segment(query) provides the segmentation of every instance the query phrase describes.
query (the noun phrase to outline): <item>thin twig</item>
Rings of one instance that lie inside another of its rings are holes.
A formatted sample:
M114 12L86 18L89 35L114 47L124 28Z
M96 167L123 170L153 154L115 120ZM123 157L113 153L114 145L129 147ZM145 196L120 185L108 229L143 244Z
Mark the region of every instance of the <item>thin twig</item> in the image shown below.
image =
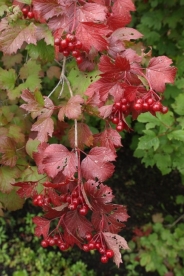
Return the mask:
M177 224L180 220L184 219L184 214L182 214L178 219L171 224L166 226L169 228L171 228Z
M73 97L73 92L69 81L65 75L63 77L68 87L70 94L71 97Z

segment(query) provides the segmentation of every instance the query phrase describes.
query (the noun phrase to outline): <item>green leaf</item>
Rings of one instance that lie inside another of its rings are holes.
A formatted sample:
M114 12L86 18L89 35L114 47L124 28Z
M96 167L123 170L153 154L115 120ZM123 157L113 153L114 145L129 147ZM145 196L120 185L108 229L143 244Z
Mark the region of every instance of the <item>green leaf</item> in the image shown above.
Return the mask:
M164 175L169 173L170 171L171 173L172 167L171 156L166 154L160 153L156 153L153 157L155 161L155 163L158 168L162 173Z
M28 62L23 65L20 70L19 75L20 73L20 78L24 80L25 79L26 79L31 75L33 75L38 76L41 70L41 65L39 64L34 60L29 59Z
M150 112L145 112L147 113L142 113L138 116L137 120L139 121L137 122L146 123L147 123L146 128L147 129L153 128L158 125L160 125L159 120L158 121L157 117L153 116Z
M31 139L30 137L26 144L26 151L31 158L33 158L33 152L36 152L39 144L40 144L40 141Z
M3 55L3 57L1 59L4 65L7 69L9 69L13 67L17 64L20 64L22 60L23 57L22 54L18 53L19 54L11 55L11 59L9 55Z
M14 184L16 179L18 179L19 178L21 173L19 169L15 167L14 168L6 167L1 166L0 169L0 191L4 193L9 193L12 189L13 191L13 186L10 184Z
M159 120L164 126L168 127L172 126L175 120L175 119L172 112L170 111L165 114L163 114L159 112L156 113L156 115Z
M8 193L1 193L0 191L0 201L3 205L4 208L9 210L10 211L14 211L22 208L24 203L24 199L22 199L17 195L15 187L11 192L7 194Z
M74 93L77 94L84 96L84 93L90 84L95 81L99 79L99 72L98 70L94 70L91 72L83 72L79 70L75 62L74 61L70 63L71 69L68 75L68 79L70 82Z
M182 195L178 195L176 198L176 204L184 204L184 196Z
M2 3L0 7L0 16L3 16L5 12L8 8L7 5L5 5Z
M171 140L173 139L178 140L183 142L184 140L184 130L183 129L181 130L175 130L173 131L168 134L167 135L168 139Z
M27 272L24 270L20 271L17 271L13 273L13 276L28 276Z
M139 141L137 149L141 149L144 150L152 148L154 148L155 151L159 146L159 140L154 131L150 130L145 130L144 133L145 135L139 138Z
M47 45L44 40L41 40L37 42L37 45L31 44L27 45L26 49L27 49L29 56L33 59L40 59L44 62L52 62L54 59L54 47L50 45Z
M5 89L9 90L10 88L10 90L14 88L17 76L16 77L16 73L14 69L6 70L2 70L4 69L0 68L0 83L1 89Z
M140 264L141 266L145 266L151 262L151 254L150 256L149 252L144 252L140 254Z
M172 106L175 112L180 115L184 115L184 94L180 94L180 96L179 94L177 98L176 96L175 103L172 104Z

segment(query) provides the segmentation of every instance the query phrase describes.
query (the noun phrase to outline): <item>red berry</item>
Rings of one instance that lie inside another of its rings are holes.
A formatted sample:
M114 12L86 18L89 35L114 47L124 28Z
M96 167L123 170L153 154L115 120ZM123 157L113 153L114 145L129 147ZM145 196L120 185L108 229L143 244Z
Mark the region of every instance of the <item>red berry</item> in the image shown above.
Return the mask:
M114 251L110 249L106 250L106 255L108 258L112 258L114 255Z
M144 111L148 111L149 109L149 104L146 102L145 101L142 105L142 110Z
M60 198L62 202L66 202L67 196L67 194L63 194L59 196L61 197Z
M70 54L71 53L67 50L63 50L63 52L62 52L64 56L69 56Z
M120 110L121 108L121 102L116 102L114 105L114 106L116 110Z
M72 203L76 205L77 207L79 204L79 199L77 198L73 198L72 201Z
M98 251L101 247L101 243L100 242L96 242L95 245L95 247Z
M29 11L29 7L28 6L23 8L21 9L23 10L21 10L25 17L27 17L27 15Z
M124 124L121 120L116 127L116 130L119 132L123 130L124 128Z
M153 111L155 111L156 112L161 110L161 106L160 102L155 102L157 103L154 103L152 107L151 107Z
M67 249L68 249L67 245L64 243L62 243L59 245L59 249L62 251L63 251Z
M88 244L84 244L83 247L82 247L85 252L88 252L89 251L89 247Z
M61 49L66 49L68 46L68 41L66 39L62 39L60 42L60 45Z
M38 206L38 201L37 197L33 199L33 204L36 206Z
M91 233L87 233L85 236L85 237L89 242L92 238L92 234Z
M108 261L107 255L106 257L105 255L101 257L101 262L103 263L107 263Z
M55 38L54 41L54 45L59 46L60 44L60 40L61 42L60 38Z
M80 215L81 215L85 216L88 212L88 207L84 205L83 207L79 209L79 211Z
M127 99L126 98L122 98L121 101L122 104L126 105L127 103Z
M149 105L152 105L154 101L152 98L147 98L146 101Z
M77 40L74 45L75 45L75 49L81 49L82 47L82 45L81 41Z
M75 36L71 34L67 34L66 36L66 40L69 42L73 42L77 39L76 38Z
M68 49L71 51L73 51L75 48L74 44L71 42L69 42L68 45Z
M37 204L38 206L42 207L44 203L43 199L38 199Z
M91 242L88 244L89 250L94 250L95 248L95 243L93 242Z
M56 243L54 239L55 238L50 238L48 242L50 246L54 246Z
M80 51L76 50L72 51L72 56L77 58L78 57L80 56Z
M164 106L162 106L161 111L164 115L165 114L168 112L168 107Z
M27 14L27 16L29 19L33 19L34 17L34 13L31 11L30 10Z
M41 242L41 246L44 248L48 247L49 244L47 240L42 240Z
M83 58L81 56L77 56L79 57L76 57L76 60L77 64L81 64L83 62Z
M135 103L133 106L133 108L137 111L141 111L142 107L142 104L140 103Z
M66 198L66 202L71 203L71 196L69 194Z
M72 211L77 209L77 205L73 203L70 203L68 206L69 209L72 210Z
M114 117L112 120L112 123L117 124L119 123L119 118L118 117Z
M106 252L106 250L102 247L99 248L99 253L101 254L105 254Z
M135 103L140 104L142 104L143 100L140 98L138 99L137 99Z
M72 197L74 198L78 198L79 194L77 190L74 190L72 193Z
M121 107L121 111L124 111L122 112L127 111L127 105L126 104L122 104Z

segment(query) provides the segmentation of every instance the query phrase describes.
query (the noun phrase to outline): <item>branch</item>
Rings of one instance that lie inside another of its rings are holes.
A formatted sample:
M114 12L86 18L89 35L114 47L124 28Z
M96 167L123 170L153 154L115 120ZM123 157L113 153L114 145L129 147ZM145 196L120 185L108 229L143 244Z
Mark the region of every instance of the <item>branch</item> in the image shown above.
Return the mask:
M171 228L175 226L180 220L184 219L184 215L183 213L180 217L171 224L166 226L169 228Z

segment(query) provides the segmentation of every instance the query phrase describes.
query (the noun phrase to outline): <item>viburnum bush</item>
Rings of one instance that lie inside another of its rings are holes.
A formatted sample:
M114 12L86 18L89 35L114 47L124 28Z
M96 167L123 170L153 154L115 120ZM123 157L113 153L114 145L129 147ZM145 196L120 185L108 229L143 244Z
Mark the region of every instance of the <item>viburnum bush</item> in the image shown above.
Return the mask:
M25 198L31 198L34 205L43 209L43 217L36 216L32 221L36 224L35 235L42 236L41 246L56 246L62 251L76 245L84 251L99 250L101 262L106 263L112 258L118 267L122 261L120 249L128 249L127 241L118 234L129 217L125 206L112 203L113 197L112 190L103 182L111 177L114 171L114 166L112 162L116 160L116 149L122 146L119 132L132 130L126 118L136 119L140 113L150 112L154 116L156 112L167 113L168 108L161 103L166 83L173 83L177 69L171 65L173 61L165 56L151 57L151 47L147 52L139 41L143 34L132 28L125 26L131 22L131 11L136 11L132 0L29 0L9 1L4 0L0 10L1 17L0 26L0 49L2 53L0 74L1 104L0 114L1 118L0 139L1 166L0 171L0 195L1 209L15 210L22 207ZM97 117L104 121L104 128L96 134L88 123L90 117ZM57 85L53 80L54 76L59 79Z

